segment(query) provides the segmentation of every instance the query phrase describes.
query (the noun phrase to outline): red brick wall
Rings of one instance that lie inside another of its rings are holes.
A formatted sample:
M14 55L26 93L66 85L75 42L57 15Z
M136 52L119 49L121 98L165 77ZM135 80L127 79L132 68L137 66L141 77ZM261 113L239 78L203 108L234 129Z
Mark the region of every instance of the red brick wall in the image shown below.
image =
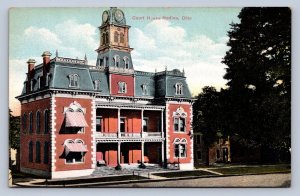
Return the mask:
M92 136L91 138L92 133L91 128L92 121L91 119L92 115L91 106L92 108L91 99L68 98L64 98L58 97L55 98L56 102L56 124L55 128L56 132L55 131L56 139L56 155L55 157L56 161L55 165L56 167L56 171L74 170L87 169L91 169L92 162L91 157L92 159L92 148L91 150L92 142ZM66 134L61 132L61 128L63 128L63 123L65 119L64 111L64 107L67 107L74 101L78 102L81 106L81 107L86 109L85 119L88 125L89 126L84 128L84 133L70 134ZM65 164L65 158L63 158L64 148L64 142L68 139L73 139L71 140L79 139L83 140L85 145L87 145L87 152L85 155L83 163L69 164Z
M112 74L111 77L111 93L112 95L129 96L134 96L134 77L132 76L124 75ZM126 82L127 86L127 92L125 93L118 93L118 82Z
M50 135L49 133L45 134L44 131L44 112L46 109L50 110L50 98L46 98L46 99L39 100L28 103L21 104L21 122L22 124L22 117L24 113L27 115L27 125L25 130L23 130L23 125L21 124L20 141L20 151L21 155L20 162L21 167L34 169L48 171L50 170L51 161L50 156ZM49 151L48 164L44 164L43 162L44 158L44 145L45 141L49 143ZM41 153L41 160L40 164L35 162L36 156L36 142L39 141L41 145L40 151ZM36 114L37 110L41 112L40 121L40 132L38 135L36 132ZM29 163L29 142L32 141L33 143L33 163ZM33 116L33 133L29 135L29 113L32 112ZM49 117L50 119L50 114ZM50 128L49 131L50 133Z
M102 131L104 132L117 133L118 127L117 121L118 119L118 110L116 109L111 109L99 108L101 109L97 109L97 116L102 116L103 121Z
M173 143L176 137L180 139L184 138L187 140L186 149L186 158L181 158L179 159L180 163L190 163L192 159L191 155L192 153L191 144L191 140L192 140L189 134L191 129L190 130L191 124L191 115L190 117L191 111L191 107L190 105L180 104L169 104L168 107L169 128L168 133L169 133L169 137L167 138L169 142L170 148L170 157L169 162L178 162L178 158L175 158L174 149L174 145ZM175 132L174 129L174 123L173 112L174 112L180 107L182 107L185 113L186 112L187 113L186 122L186 131L184 132Z
M125 130L126 132L135 133L140 133L141 131L141 111L139 110L121 110L121 117L125 117Z

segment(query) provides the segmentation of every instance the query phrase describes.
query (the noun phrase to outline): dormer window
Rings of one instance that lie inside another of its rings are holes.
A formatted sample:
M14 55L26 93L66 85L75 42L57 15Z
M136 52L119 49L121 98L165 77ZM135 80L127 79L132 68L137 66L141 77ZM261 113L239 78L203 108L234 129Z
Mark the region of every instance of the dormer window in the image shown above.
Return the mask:
M129 59L126 55L123 59L124 61L125 69L129 69Z
M96 90L100 90L100 81L99 80L95 80L94 83L94 89Z
M148 93L147 84L143 84L142 87L142 94L144 95L148 95Z
M176 83L175 88L175 94L178 95L183 95L183 84L181 83Z
M79 76L76 74L72 74L70 75L69 76L69 87L78 88L79 86Z
M114 58L114 63L115 67L119 67L120 61L120 57L117 55L115 55Z
M50 73L47 73L46 80L45 86L46 84L46 86L50 86L50 76L51 78Z
M30 83L30 91L33 91L34 84L34 80L31 80Z
M39 75L38 80L38 89L42 88L41 87L41 77Z
M127 86L125 82L119 82L118 85L118 93L126 93L127 91Z

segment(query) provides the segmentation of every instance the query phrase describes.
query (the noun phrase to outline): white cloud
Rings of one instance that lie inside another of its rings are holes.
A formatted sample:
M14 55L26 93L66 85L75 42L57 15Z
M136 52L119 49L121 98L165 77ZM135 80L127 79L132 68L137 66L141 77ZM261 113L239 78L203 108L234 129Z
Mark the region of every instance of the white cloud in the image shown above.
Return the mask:
M137 70L153 71L156 69L160 71L164 70L167 65L168 70L177 68L181 70L184 68L186 73L188 83L193 95L197 94L201 91L202 87L209 85L214 86L218 89L225 86L226 82L223 78L225 71L225 65L221 63L223 57L228 49L226 45L228 38L222 37L215 41L205 35L199 35L192 37L188 37L186 31L181 27L172 25L169 21L161 20L155 20L150 23L143 29L139 29L135 28L135 32L138 32L139 36L138 35L140 41L140 37L145 37L149 40L151 40L151 45L157 46L155 49L145 48L140 48L135 46L137 55L133 52L133 62Z

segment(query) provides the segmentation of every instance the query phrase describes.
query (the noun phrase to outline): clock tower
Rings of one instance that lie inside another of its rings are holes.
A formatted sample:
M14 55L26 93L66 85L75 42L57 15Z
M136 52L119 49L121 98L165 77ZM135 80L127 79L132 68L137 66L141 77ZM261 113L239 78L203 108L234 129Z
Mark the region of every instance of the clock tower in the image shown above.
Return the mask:
M99 47L96 51L98 52L98 56L96 66L110 67L122 68L129 69L133 69L130 51L131 52L134 49L129 47L129 30L130 26L126 25L126 21L125 16L122 10L113 7L108 10L105 10L102 15L102 23L99 28L100 34L100 43Z

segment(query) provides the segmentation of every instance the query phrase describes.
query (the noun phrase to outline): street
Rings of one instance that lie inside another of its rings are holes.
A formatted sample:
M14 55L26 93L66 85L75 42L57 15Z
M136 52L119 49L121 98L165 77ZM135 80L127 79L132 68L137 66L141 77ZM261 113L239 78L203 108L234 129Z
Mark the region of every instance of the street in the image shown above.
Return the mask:
M290 187L291 181L291 174L289 173L287 174L277 174L255 175L235 176L223 177L203 178L182 180L166 181L155 182L139 183L124 184L104 186L107 187L164 187ZM95 187L104 187L102 186L92 186Z

